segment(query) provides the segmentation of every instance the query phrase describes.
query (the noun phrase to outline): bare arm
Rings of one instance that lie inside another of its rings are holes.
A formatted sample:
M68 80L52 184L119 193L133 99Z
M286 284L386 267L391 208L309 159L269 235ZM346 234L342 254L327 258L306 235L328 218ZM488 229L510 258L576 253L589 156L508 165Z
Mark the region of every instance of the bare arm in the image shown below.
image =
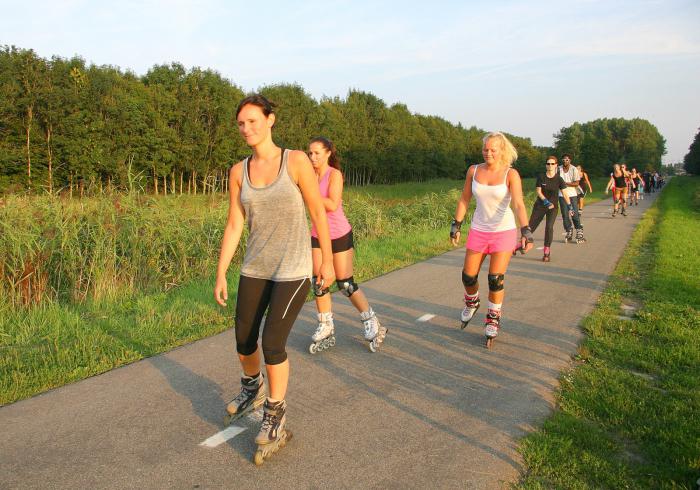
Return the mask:
M522 182L518 172L514 169L511 169L508 173L508 184L511 195L511 201L515 215L521 227L528 227L527 230L529 230L528 224L529 222L526 209L524 203L522 188ZM523 235L522 240L522 247L524 254L534 246L531 240L529 243Z
M227 288L226 273L238 247L242 233L245 219L245 213L240 200L240 196L242 172L242 167L243 163L241 161L230 169L229 176L229 198L230 202L228 216L221 245L216 277L214 296L217 303L222 306L226 306L226 300L228 299Z
M589 192L593 192L592 187L587 173L584 173L583 176L588 187L589 191Z
M343 189L344 185L342 173L332 168L330 169L331 174L329 177L329 187L328 189L329 197L325 198L322 198L325 210L329 212L335 211L340 205L342 198Z
M322 261L319 272L319 281L323 281L326 286L330 285L335 279L333 268L333 261L331 243L328 224L323 200L320 194L317 177L313 170L313 166L305 153L297 150L290 152L289 160L291 173L301 192L312 222L316 228L322 255Z
M471 190L473 178L475 170L475 166L473 164L468 170L463 189L459 200L458 201L454 217L457 222L463 222L472 196L472 192ZM460 238L460 234L459 230L451 240L453 246L457 246Z

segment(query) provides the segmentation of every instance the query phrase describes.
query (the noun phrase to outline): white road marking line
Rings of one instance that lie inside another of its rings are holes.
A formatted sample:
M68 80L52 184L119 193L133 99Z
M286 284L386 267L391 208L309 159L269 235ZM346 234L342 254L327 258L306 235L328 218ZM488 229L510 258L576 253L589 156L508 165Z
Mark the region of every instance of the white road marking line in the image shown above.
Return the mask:
M236 426L232 426L210 437L198 445L213 448L225 442L246 430L247 429L242 427Z
M418 322L426 322L430 320L436 316L433 314L425 314L417 319Z
M536 250L543 250L544 249L543 245L542 247L537 247Z

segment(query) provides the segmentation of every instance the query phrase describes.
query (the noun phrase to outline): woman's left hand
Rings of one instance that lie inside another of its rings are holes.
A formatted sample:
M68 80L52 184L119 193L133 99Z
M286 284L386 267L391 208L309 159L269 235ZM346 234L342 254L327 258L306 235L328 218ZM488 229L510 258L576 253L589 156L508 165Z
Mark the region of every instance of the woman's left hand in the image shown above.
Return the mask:
M525 237L521 237L521 250L523 254L527 253L528 252L534 247L534 243L532 242L528 242L528 241Z
M332 263L321 263L318 276L318 282L323 281L323 284L329 287L336 279Z

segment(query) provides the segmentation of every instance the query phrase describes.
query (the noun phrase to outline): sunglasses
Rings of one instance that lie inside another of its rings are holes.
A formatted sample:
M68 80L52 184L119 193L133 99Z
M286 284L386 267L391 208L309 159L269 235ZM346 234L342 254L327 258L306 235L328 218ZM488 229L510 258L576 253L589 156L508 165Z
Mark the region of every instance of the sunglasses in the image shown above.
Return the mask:
M557 165L556 162L546 162L547 167L548 166L553 165Z

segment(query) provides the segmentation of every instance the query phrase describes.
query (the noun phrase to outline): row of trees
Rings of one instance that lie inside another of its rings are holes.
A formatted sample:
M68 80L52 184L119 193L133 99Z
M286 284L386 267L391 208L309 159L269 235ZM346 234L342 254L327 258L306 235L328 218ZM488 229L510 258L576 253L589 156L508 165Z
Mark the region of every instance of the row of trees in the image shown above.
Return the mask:
M694 139L689 148L688 153L684 156L683 166L686 172L690 174L696 175L700 175L700 127Z
M619 118L599 119L582 124L578 122L560 130L555 136L555 154L570 153L576 162L580 162L588 172L594 175L604 175L610 172L611 163L625 163L630 167L636 167L640 170L661 170L661 158L666 152L666 142L656 127L647 120L636 118L631 120Z
M234 111L245 92L215 71L173 64L156 66L140 77L111 66L88 65L80 57L42 59L32 51L5 46L0 49L0 190L65 190L82 193L87 183L92 188L112 187L127 188L134 185L136 176L154 193L212 192L226 188L227 170L232 163L251 153L237 133ZM277 103L276 143L291 148L305 148L310 138L321 134L334 140L341 156L346 177L351 184L388 183L445 177L462 178L467 163L481 162L481 141L485 130L453 124L439 117L414 114L403 104L386 105L381 99L367 92L351 90L346 97L314 99L298 85L282 84L263 87L258 91ZM540 170L546 154L569 152L596 174L605 173L612 162L633 160L659 167L665 142L654 126L643 120L612 119L572 125L559 131L554 148L535 147L529 138L511 136L520 154L516 167L527 177Z

